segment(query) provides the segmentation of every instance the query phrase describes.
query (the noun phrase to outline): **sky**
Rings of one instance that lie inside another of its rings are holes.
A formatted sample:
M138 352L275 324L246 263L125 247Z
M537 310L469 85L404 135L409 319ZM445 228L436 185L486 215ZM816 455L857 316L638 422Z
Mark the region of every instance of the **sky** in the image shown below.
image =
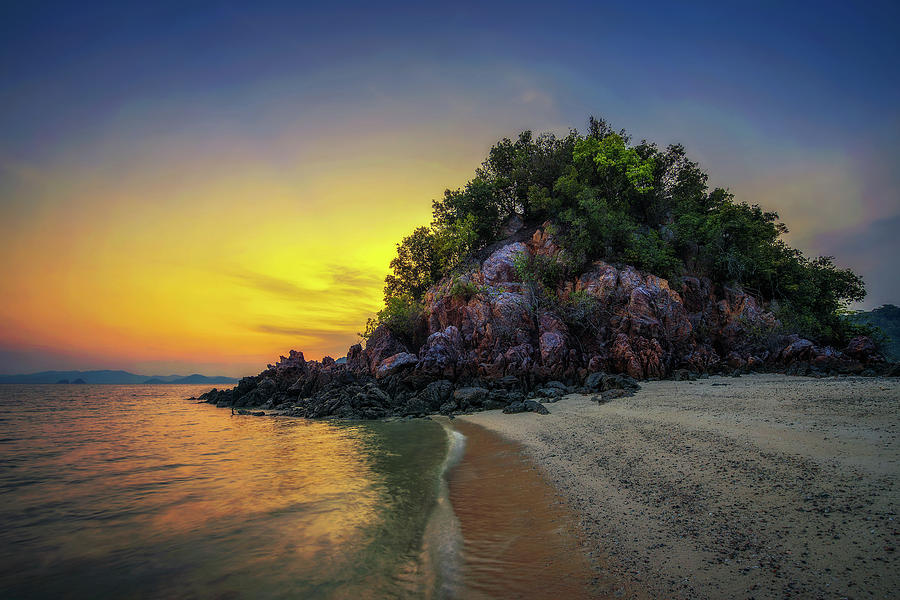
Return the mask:
M526 130L565 133L570 127L584 129L591 114L660 145L681 142L710 174L712 184L727 187L740 199L778 212L790 229L789 242L811 255L827 254L864 275L870 294L860 308L900 302L900 150L900 8L894 3L765 2L735 3L519 3L268 3L3 3L0 21L0 373L58 369L121 368L144 373L253 374L293 348L312 358L343 356L381 303L382 283L397 240L430 219L431 200L465 183L496 140Z

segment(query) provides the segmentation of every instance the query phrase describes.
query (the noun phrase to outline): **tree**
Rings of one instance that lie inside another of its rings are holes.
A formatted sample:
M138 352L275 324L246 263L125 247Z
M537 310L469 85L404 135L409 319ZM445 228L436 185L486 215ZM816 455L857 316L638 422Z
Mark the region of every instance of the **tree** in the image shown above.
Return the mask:
M839 343L854 331L843 314L850 303L865 297L864 281L852 271L836 267L831 257L808 258L781 239L788 230L775 212L764 211L759 205L737 202L726 188L707 189L708 177L696 162L690 161L682 145L670 145L663 151L645 140L634 146L625 130L616 131L604 120L590 117L587 136L572 130L563 138L523 131L514 142L506 137L493 146L472 180L458 190L446 190L442 198L434 201L431 227L420 227L400 243L385 286L386 302L397 297L416 304L429 287L466 263L467 258L496 240L504 222L512 215L521 215L531 226L549 219L564 249L558 272L573 275L595 260L622 261L664 277L675 278L685 272L708 277L718 284L738 284L765 301L777 301L781 317L807 336Z
M411 234L403 239L397 246L397 256L391 261L390 266L392 273L386 277L384 292L386 299L405 297L420 300L427 289L442 277L442 266L439 260L435 234L428 227L419 227Z

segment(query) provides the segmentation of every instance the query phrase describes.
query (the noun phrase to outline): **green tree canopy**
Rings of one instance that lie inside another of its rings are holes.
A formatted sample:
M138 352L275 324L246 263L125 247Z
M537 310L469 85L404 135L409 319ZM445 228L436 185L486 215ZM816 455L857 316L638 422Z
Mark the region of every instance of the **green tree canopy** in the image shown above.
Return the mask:
M572 129L565 137L523 131L515 141L505 138L493 146L472 180L460 189L448 190L434 202L431 226L419 228L401 241L385 285L386 306L413 305L420 302L429 287L464 264L472 254L497 240L505 222L515 214L532 226L549 220L565 250L560 268L569 276L579 275L595 259L626 263L675 281L684 274L706 276L719 284L739 284L765 301L777 301L780 317L806 335L826 341L843 341L852 331L842 314L849 304L866 296L862 279L850 270L837 268L832 257L808 258L781 239L787 229L774 212L765 211L757 205L738 202L725 188L708 189L708 175L676 144L663 149L645 141L633 145L626 131L614 131L605 120L591 118L585 136Z

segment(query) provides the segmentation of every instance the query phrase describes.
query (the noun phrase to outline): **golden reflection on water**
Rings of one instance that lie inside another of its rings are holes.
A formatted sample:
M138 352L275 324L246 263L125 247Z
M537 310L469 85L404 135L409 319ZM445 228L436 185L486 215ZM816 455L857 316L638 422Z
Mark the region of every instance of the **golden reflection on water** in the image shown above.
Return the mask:
M13 416L8 430L21 432L10 449L34 482L23 486L11 478L24 478L24 469L4 473L0 525L8 526L0 535L0 563L0 591L44 590L32 597L54 597L68 590L68 597L119 597L123 595L147 597L350 597L360 582L371 578L380 556L378 545L393 492L385 487L385 473L374 470L376 460L399 460L380 447L372 428L286 418L232 417L226 410L183 402L188 392L167 389L168 396L119 398L111 386L96 393L108 395L69 404L62 401L43 412Z

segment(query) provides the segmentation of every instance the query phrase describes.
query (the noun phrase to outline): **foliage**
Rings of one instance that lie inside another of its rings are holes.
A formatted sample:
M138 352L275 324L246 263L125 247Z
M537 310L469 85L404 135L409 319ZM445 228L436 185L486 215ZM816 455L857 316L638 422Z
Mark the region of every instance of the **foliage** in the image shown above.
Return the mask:
M852 323L858 326L866 327L873 330L871 334L882 352L891 360L900 361L900 307L891 304L887 304L870 311L859 311L848 314L847 319Z
M479 286L468 280L457 279L453 281L448 293L450 297L461 298L467 301L476 295L482 292L482 290Z
M419 227L397 245L397 256L389 263L392 273L386 277L384 290L386 303L391 298L410 298L414 300L420 300L428 288L441 278L443 269L440 259L438 239L433 231L425 227Z
M552 264L545 258L521 259L530 262L515 265L523 280L547 289L555 289L564 277L579 273L593 261L624 262L674 281L683 273L706 276L719 284L738 284L765 301L777 301L780 317L799 332L819 341L841 343L858 330L844 313L851 302L862 300L866 292L861 278L850 270L838 268L831 257L808 258L781 239L787 230L776 214L753 204L737 202L725 188L708 189L708 176L678 144L662 149L644 140L634 145L625 131L614 131L604 120L591 118L585 136L573 130L561 138L548 134L537 136L526 130L514 141L505 138L494 146L470 182L434 201L431 227L420 227L401 241L385 286L385 299L403 297L419 303L427 289L442 278L462 268L467 259L497 240L505 222L515 214L532 226L549 220L565 253Z
M556 311L570 329L581 329L597 335L606 321L606 316L603 312L599 300L584 290L571 292L556 304Z
M368 339L380 325L384 325L398 338L413 345L417 338L422 320L423 308L421 303L408 296L393 296L386 299L385 307L378 312L375 317L368 319L364 332L357 334L364 339Z
M544 290L551 291L555 289L563 279L566 273L565 264L557 257L542 255L533 255L525 251L516 255L513 260L513 264L519 279L524 283L539 284Z
M672 246L664 241L657 230L650 230L644 233L633 233L624 252L625 261L640 269L654 273L667 278L672 278L678 275L682 267L682 261L676 257Z

